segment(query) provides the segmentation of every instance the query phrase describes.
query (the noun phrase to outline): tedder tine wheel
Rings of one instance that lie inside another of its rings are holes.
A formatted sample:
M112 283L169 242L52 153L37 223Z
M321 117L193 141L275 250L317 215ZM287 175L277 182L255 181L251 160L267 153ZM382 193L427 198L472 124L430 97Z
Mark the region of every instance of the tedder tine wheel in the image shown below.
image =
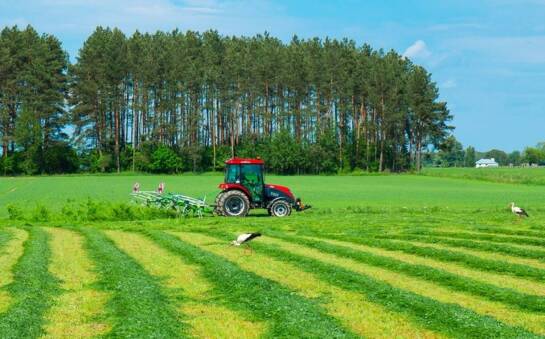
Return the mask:
M291 207L290 205L287 201L283 200L277 200L271 205L270 210L271 215L277 217L282 217L289 216L291 213Z
M250 202L246 194L237 190L233 190L222 193L218 200L217 207L216 207L220 213L219 214L225 216L240 217L244 217L248 214L250 207Z

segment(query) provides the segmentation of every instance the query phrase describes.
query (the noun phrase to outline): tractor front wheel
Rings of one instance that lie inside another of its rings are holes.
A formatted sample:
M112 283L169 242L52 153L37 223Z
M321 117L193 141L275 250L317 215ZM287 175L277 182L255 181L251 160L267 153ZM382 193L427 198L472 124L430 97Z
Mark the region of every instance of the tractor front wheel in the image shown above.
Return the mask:
M282 217L289 216L291 213L291 207L289 203L287 201L283 200L277 200L270 206L269 211L270 215L277 217Z
M220 194L217 200L217 209L219 215L235 217L244 217L248 214L250 207L250 203L248 198L243 192L236 190L231 190Z

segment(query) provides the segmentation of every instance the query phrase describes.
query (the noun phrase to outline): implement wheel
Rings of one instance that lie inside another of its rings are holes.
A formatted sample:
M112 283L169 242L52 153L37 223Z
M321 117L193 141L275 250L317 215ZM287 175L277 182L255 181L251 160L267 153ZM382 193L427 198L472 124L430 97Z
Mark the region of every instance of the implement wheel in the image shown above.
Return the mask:
M250 203L248 197L243 192L236 190L224 192L218 196L217 206L218 214L220 215L234 217L244 217L248 214L250 207Z
M287 201L283 200L278 200L273 203L269 209L270 216L271 215L277 217L282 217L289 216L291 213L291 207L289 203Z

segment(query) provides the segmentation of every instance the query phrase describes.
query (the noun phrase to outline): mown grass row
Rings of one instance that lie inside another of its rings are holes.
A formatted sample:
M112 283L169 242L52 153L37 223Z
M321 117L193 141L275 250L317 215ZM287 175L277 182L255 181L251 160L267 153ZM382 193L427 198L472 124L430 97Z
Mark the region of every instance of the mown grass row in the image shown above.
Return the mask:
M526 230L512 229L492 227L478 226L471 229L478 232L480 232L509 235L520 236L524 236L540 238L545 238L545 232L536 230Z
M480 233L451 232L439 231L424 231L413 231L409 233L412 234L444 237L461 239L465 239L485 241L500 243L506 243L518 245L529 245L534 246L545 247L545 239L539 239L535 238L514 236L504 235L495 235Z
M99 275L97 287L109 293L110 297L106 305L105 314L112 323L112 328L107 337L118 337L167 338L182 337L184 333L183 325L174 307L163 293L158 279L149 275L137 262L116 247L113 242L101 232L91 228L78 229L86 239L85 244L89 254L95 263Z
M319 301L321 306L332 316L340 320L342 324L356 333L367 338L442 338L442 336L415 323L408 316L395 312L390 312L382 306L366 300L365 296L359 293L345 290L327 283L308 272L302 271L294 264L278 260L255 251L250 255L243 255L244 249L233 247L226 247L225 243L201 233L175 232L174 234L183 240L196 246L205 247L207 251L218 255L237 265L244 270L252 272L264 278L277 282L304 297ZM269 237L259 238L259 242L268 241Z
M505 274L509 274L542 282L545 278L545 270L523 265L493 260L485 259L463 253L440 249L418 246L408 243L396 241L392 241L389 239L403 239L406 235L383 235L367 236L363 237L355 235L343 235L329 234L327 237L338 240L345 241L392 250L400 251L411 254L434 258L435 260L449 262L455 262L467 267L493 272ZM312 234L318 237L324 237L324 234Z
M30 235L24 245L24 253L13 268L14 280L6 287L12 298L11 305L4 313L0 314L0 334L2 338L35 338L43 335L44 315L51 306L53 298L59 294L59 282L52 276L48 270L51 254L48 244L48 234L40 228L26 228Z
M189 326L189 335L195 338L229 338L252 339L259 338L266 327L266 323L248 319L239 312L234 311L223 305L213 292L211 284L202 277L199 266L187 264L181 257L166 250L142 234L123 231L105 231L106 235L113 240L116 246L136 260L149 273L157 277L161 277L161 283L168 291L168 295L171 300L177 301L177 308L184 318L184 322Z
M357 337L343 327L339 321L327 315L324 309L315 302L299 296L279 284L242 269L225 259L181 240L173 235L158 231L149 231L144 233L162 247L182 257L189 262L200 266L203 276L214 285L214 291L231 307L252 316L258 320L268 322L268 330L265 334L266 337L297 337L338 338Z
M405 241L415 241L433 244L441 244L455 247L472 249L494 253L499 253L523 258L534 259L545 262L545 251L524 248L503 244L480 242L470 240L454 239L408 234L394 234L383 237L386 239L395 239Z
M5 244L11 240L13 236L11 232L4 228L0 228L0 250L1 252Z
M297 237L276 232L269 235L283 240L316 249L323 252L352 259L369 265L383 268L433 282L456 291L464 292L491 300L515 306L523 310L528 310L536 312L545 312L545 297L522 293L512 289L500 287L496 285L461 276L438 269L429 267L424 265L413 264L363 251L357 251L348 247Z
M389 310L405 314L424 326L435 331L458 338L488 338L492 337L503 338L522 337L529 338L537 336L519 327L509 326L490 317L481 315L454 304L445 304L423 296L397 288L368 276L334 265L325 263L318 260L288 252L273 245L265 245L258 242L255 245L257 251L282 261L293 263L299 268L316 276L326 282L343 289L362 293L369 300L383 306ZM232 238L232 234L227 233L209 232L204 231L204 233L222 240L228 240Z

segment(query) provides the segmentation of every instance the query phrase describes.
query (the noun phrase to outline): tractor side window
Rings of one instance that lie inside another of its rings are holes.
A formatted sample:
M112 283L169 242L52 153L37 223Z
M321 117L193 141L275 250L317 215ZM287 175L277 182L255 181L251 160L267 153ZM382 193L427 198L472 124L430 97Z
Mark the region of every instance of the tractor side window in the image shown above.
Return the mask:
M263 183L262 172L262 166L260 165L245 165L243 166L242 167L242 179L243 183L249 183L254 185L258 185Z
M239 172L240 166L236 165L229 165L227 168L226 173L225 183L236 183L239 179Z

